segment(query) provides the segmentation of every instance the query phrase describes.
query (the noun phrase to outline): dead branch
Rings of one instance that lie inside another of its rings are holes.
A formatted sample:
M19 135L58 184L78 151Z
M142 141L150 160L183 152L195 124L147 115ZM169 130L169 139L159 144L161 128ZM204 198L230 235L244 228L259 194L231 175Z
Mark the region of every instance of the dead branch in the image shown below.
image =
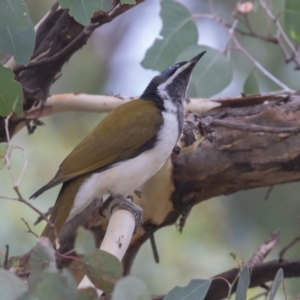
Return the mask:
M254 265L262 263L263 261L266 257L273 249L279 241L280 237L280 233L279 231L275 231L270 234L270 235L266 240L258 249L252 256L248 261L247 264L248 267L252 267Z

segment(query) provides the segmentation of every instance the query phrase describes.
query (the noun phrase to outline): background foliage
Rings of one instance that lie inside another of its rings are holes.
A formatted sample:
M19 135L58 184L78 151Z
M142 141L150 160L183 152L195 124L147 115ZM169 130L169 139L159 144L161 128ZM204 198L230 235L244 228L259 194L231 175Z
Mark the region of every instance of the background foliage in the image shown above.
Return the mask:
M195 73L189 91L190 96L206 97L210 96L219 97L247 93L272 91L280 89L260 72L238 51L224 51L230 44L227 31L216 20L201 18L192 18L191 13L210 14L209 1L186 1L176 2L165 0L161 3L155 0L145 2L97 30L84 48L76 53L62 71L63 76L53 85L51 93L80 92L99 94L109 93L134 96L141 93L146 85L157 72L179 60L185 59L204 49L210 49ZM266 188L236 193L230 196L217 198L194 208L181 236L174 227L165 228L157 232L156 237L161 262L157 266L152 258L149 242L144 245L135 262L132 273L145 282L151 293L166 293L176 285L185 286L194 278L206 278L237 265L229 255L230 251L236 253L239 259L247 259L272 230L279 228L283 236L279 249L297 235L299 226L298 183L274 187L267 201L264 200ZM25 130L18 132L13 143L27 149L28 167L20 187L26 198L51 178L56 171L58 165L69 152L99 121L104 116L96 114L86 114L69 112L44 118L46 127L38 128L34 135L29 136ZM4 2L0 0L0 20L10 31L0 32L0 53L12 53L18 63L27 64L33 49L33 26L28 16L29 14L35 25L52 6L53 1L27 0L28 10L20 1L10 1L19 9L10 11L1 9ZM10 244L10 255L22 254L32 248L36 240L34 236L27 233L22 217L31 223L37 218L34 212L18 203L1 200L0 211L5 212L0 219L0 250L5 253L5 244ZM292 64L286 64L279 48L274 44L244 36L238 35L238 40L259 63L281 81L292 89L299 89L300 76ZM299 5L297 0L274 0L269 2L274 14L279 16L279 20L293 42L299 43ZM273 23L268 19L257 1L253 1L254 9L248 16L254 30L265 36L273 31ZM235 0L222 1L214 0L213 4L216 16L228 21L237 4ZM59 187L50 190L33 203L45 212L52 204L58 192ZM6 169L0 171L1 193L7 195L13 194L11 183ZM92 10L85 15L70 7L72 1L61 1L61 5L71 8L72 15L80 22L86 23ZM12 158L14 172L18 174L22 167L23 155L15 151ZM299 279L286 282L288 294L293 295L298 293ZM90 1L84 3L107 10L109 1ZM18 98L19 92L16 84L11 102ZM12 22L12 11L16 12L19 22ZM299 246L289 251L291 257L299 251ZM0 114L8 113L0 101ZM34 229L39 234L44 223ZM6 71L0 68L0 78ZM22 42L22 47L14 41ZM68 273L60 275L68 278ZM16 103L16 112L20 111Z

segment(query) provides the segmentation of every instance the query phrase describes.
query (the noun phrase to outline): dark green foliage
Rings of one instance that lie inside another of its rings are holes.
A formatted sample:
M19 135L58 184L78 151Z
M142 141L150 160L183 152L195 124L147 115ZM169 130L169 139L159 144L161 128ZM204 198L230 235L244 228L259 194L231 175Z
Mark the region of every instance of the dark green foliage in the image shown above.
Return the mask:
M164 300L200 300L204 299L210 286L212 280L211 280L193 279L195 280L191 280L189 284L185 287L178 287L178 286L172 289L164 298Z
M246 300L247 298L247 292L250 282L249 268L245 266L242 269L240 272L237 286L235 299L238 300Z
M231 65L229 61L225 56L217 50L206 46L193 45L193 46L188 47L183 51L180 54L175 61L182 61L187 60L194 56L203 51L207 51L193 71L193 73L188 92L188 96L193 97L201 96L202 97L209 97L214 95L220 92L225 88L226 88L231 81L232 77L232 69Z
M115 286L113 294L112 300L121 300L119 299L126 300L151 300L151 295L146 286L144 282L141 280L132 276L127 276L127 277L120 279Z
M23 96L21 86L19 83L14 80L14 75L12 70L4 67L0 63L0 116L5 116L9 115L13 111L19 115L22 113L22 108Z
M3 269L0 269L0 281L1 299L10 300L14 300L16 299L27 291L27 288L24 282L19 278L12 273Z
M13 55L16 62L22 64L27 65L33 52L34 47L35 33L32 21L29 17L28 11L26 6L22 0L0 0L0 52Z
M40 280L40 276L41 272L45 269L52 270L56 270L55 253L55 252L48 238L47 238L42 237L37 240L36 244L33 249L30 259L29 263L31 268L31 272L28 281L29 288L34 288L36 285Z
M104 251L98 249L90 255L84 255L82 259L84 265L85 273L94 285L98 288L106 292L112 292L116 281L122 277L123 270L121 262L114 256Z
M281 269L279 269L276 275L273 283L271 289L269 297L269 300L274 300L276 294L281 283L283 283L284 277L283 270Z
M253 70L248 76L246 80L245 81L243 89L243 93L247 95L248 94L256 94L260 92L259 82L257 78L257 76L255 70Z
M87 230L82 227L79 227L77 231L77 234L74 247L77 254L86 255L92 254L96 249L96 244L95 239L91 231Z
M160 33L163 39L156 39L153 45L148 50L142 64L144 67L161 71L173 64L174 64L179 54L186 48L191 45L196 45L198 41L198 31L190 11L183 5L173 1L167 0L161 1L161 10L160 14L163 22L163 27Z
M285 29L288 35L295 43L299 43L300 41L300 1L298 0L286 0L285 13Z
M69 14L78 22L84 25L88 25L90 22L91 17L92 17L95 12L101 10L106 12L112 9L112 0L59 0L60 5L64 8L70 9L69 10Z

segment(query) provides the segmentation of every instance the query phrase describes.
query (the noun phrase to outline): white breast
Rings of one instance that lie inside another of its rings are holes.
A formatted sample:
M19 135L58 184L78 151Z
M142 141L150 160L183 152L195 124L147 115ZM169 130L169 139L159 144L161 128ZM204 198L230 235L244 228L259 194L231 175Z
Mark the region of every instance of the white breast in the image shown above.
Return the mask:
M81 212L84 208L88 206L95 197L99 198L108 193L119 194L126 196L130 194L141 185L147 181L156 173L160 170L172 152L173 149L177 142L179 133L178 130L178 122L176 114L171 111L162 112L164 122L158 134L158 139L154 148L146 151L134 158L112 165L111 168L102 172L94 174L82 184L75 198L68 220L72 219L76 215Z

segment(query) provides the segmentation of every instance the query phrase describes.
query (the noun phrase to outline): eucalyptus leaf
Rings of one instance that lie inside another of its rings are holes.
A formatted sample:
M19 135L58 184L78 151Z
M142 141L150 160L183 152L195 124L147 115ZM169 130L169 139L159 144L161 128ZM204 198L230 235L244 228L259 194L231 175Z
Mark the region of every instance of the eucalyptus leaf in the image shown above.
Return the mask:
M98 296L97 292L94 288L90 287L88 288L80 289L78 290L79 294L78 296L78 300L98 300Z
M260 92L259 82L257 78L256 72L254 71L252 71L248 76L245 81L243 89L243 93L247 95L248 94L256 94Z
M144 59L141 63L143 67L161 71L174 64L179 53L180 53L188 46L197 44L198 38L198 31L190 11L183 5L177 2L169 0L163 0L161 3L161 10L160 15L163 22L163 27L160 33L162 38L157 38L152 46L148 50Z
M211 280L209 280L195 279L190 281L188 285L184 287L180 287L178 286L172 289L164 298L164 300L203 300L205 297L211 284Z
M122 0L120 1L121 5L127 4L132 5L136 4L136 1L134 0Z
M299 43L300 41L300 1L298 0L286 0L285 3L285 29L288 35L295 43Z
M0 44L0 52L7 53L13 55L16 62L23 65L27 65L30 61L31 56L32 56L35 44L35 34L34 27L32 21L28 19L27 27L21 30L10 29L10 28L0 23L0 37L1 35Z
M277 273L273 282L270 292L269 296L269 300L274 300L275 296L280 285L284 279L284 275L283 270L284 269L280 268Z
M85 273L93 284L98 288L106 292L112 292L116 281L122 277L123 271L122 265L118 258L114 256L107 252L98 249L89 255L84 255L82 259L84 266Z
M128 276L124 278L123 278L117 282L114 289L112 297L112 300L120 300L118 299L127 300L152 300L151 295L147 287L144 282L140 279L136 278L132 276Z
M233 72L232 71L232 67L228 59L222 53L215 49L205 46L194 45L187 48L181 52L176 61L184 61L190 59L198 54L203 51L207 51L197 64L193 71L191 80L188 91L188 97L210 97L221 92L225 88L228 86L232 79Z
M27 288L25 284L22 280L12 273L3 269L0 269L0 281L1 299L10 300L14 300L21 296L22 295L27 291Z
M33 248L31 256L29 262L31 269L30 275L28 278L28 285L30 289L32 289L37 285L40 280L41 272L46 269L51 269L56 270L55 252L51 243L48 238L42 237L40 237L37 241L35 246Z
M239 274L239 277L236 292L235 300L246 300L247 298L247 291L250 283L250 279L249 270L247 266L243 267Z
M90 230L87 230L82 227L79 227L77 231L77 233L75 241L75 250L77 254L83 254L81 255L87 254L85 255L91 254L97 249L96 246L96 242L94 236Z
M7 116L14 111L16 114L21 115L22 111L22 103L23 98L22 89L20 84L14 80L14 74L12 70L8 68L6 68L0 64L0 116ZM1 38L0 41L1 44Z
M64 8L69 9L69 14L78 22L84 25L88 25L90 22L90 20L94 13L101 10L106 12L112 9L112 0L59 0L60 5Z
M61 273L60 271L49 268L42 272L36 286L31 292L32 297L36 297L41 300L56 300L60 299L77 300L78 296L77 284L75 280L71 274L67 269L63 269Z
M24 4L22 0L0 0L0 18L1 22L7 26L12 29L19 30L23 29L27 27L28 13L27 6Z
M5 156L8 149L8 143L6 142L1 142L0 145L0 157L1 157Z

